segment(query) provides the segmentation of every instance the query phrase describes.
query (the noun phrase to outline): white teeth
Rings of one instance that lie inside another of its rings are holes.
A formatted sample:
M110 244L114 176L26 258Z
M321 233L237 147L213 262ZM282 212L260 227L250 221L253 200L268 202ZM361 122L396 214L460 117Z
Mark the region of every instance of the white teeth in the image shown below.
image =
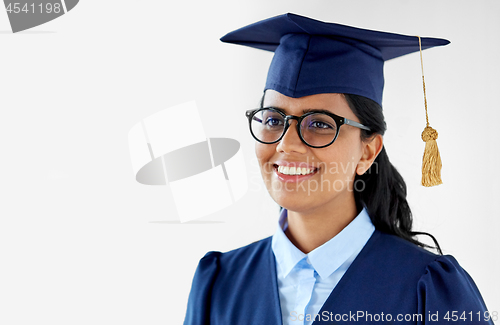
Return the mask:
M291 167L285 166L278 166L278 172L282 174L289 175L303 175L310 174L314 172L314 169L309 169L304 167L300 168L302 167L289 166Z

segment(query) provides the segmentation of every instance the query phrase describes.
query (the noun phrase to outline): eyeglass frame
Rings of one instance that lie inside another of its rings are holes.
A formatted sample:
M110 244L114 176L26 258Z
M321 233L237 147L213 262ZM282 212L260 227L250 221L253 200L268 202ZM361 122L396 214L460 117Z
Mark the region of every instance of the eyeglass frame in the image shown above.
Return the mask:
M324 110L312 110L300 116L291 115L287 115L279 109L274 107L263 107L257 109L247 110L245 114L249 121L249 128L251 133L255 140L261 143L266 144L273 144L279 142L284 136L286 132L290 126L290 120L293 119L297 121L297 133L302 142L308 146L314 148L323 148L329 146L335 142L339 134L342 125L348 125L362 129L368 131L372 130L366 126L362 124L349 119L345 118ZM307 143L303 137L301 133L301 128L300 126L303 119L312 114L324 114L330 117L334 120L338 127L337 127L335 136L331 142L325 145L321 146L314 146ZM276 140L272 142L265 142L258 139L253 132L251 126L253 117L260 111L271 109L276 112L280 114L284 119L284 125L283 132L280 137Z

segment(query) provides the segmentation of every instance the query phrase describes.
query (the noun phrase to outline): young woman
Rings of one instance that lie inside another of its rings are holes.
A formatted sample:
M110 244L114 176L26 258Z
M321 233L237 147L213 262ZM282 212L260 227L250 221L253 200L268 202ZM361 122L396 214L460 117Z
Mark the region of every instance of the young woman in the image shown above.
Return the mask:
M491 324L496 315L489 313L474 282L452 256L437 255L425 250L412 231L412 217L406 198L406 186L401 176L391 164L383 146L385 124L381 106L383 83L383 64L386 60L419 50L418 38L366 30L318 21L292 14L287 14L256 23L227 34L222 41L250 46L275 52L268 75L261 107L246 112L251 133L256 141L256 152L265 184L272 198L282 207L278 229L273 236L227 253L209 252L200 262L194 278L189 300L185 324L321 324L356 323L370 324L391 323L420 324L460 321L465 324ZM443 39L422 38L422 49L450 43Z

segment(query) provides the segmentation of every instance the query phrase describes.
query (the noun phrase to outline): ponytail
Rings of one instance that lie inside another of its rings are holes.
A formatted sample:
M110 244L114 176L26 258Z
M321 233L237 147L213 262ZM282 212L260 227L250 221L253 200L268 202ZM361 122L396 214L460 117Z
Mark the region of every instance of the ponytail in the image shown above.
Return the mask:
M411 210L406 199L407 189L403 178L391 163L384 147L379 154L370 168L362 175L356 175L354 183L362 182L363 185L360 190L355 190L361 186L354 186L354 192L356 203L360 206L365 206L376 229L400 237L421 247L431 248L432 246L427 245L415 239L415 235L429 235L434 242L436 250L442 255L440 247L436 239L428 233L412 231L413 220ZM368 126L372 131L362 130L362 140L367 140L375 134L384 134L386 128L382 108L375 102L367 98L358 95L344 94L345 98L351 109L363 125Z

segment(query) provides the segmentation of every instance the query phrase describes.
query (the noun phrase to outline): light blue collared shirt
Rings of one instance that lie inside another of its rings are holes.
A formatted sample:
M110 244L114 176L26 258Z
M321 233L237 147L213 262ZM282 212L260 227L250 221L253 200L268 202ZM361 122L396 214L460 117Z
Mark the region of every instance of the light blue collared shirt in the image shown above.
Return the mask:
M283 208L279 220L279 226L272 238L272 249L276 259L278 286L283 325L310 325L333 290L353 261L357 256L371 236L375 229L366 210L362 210L358 216L339 233L327 242L313 250L309 254L305 254L292 244L284 232L288 228L287 215L287 210Z

